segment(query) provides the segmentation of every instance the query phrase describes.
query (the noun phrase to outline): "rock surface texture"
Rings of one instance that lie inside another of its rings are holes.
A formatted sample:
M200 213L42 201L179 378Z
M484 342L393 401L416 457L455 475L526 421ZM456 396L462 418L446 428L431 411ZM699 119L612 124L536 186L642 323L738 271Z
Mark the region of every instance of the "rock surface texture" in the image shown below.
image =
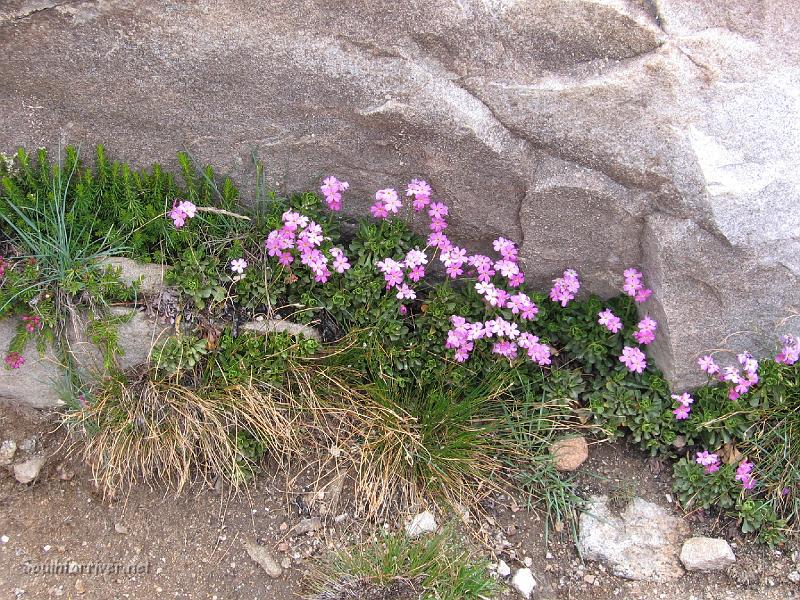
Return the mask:
M800 170L800 14L794 0L428 0L359 2L219 0L149 2L144 0L5 0L0 8L0 81L0 148L106 143L110 154L139 165L151 160L172 164L175 151L185 146L199 158L246 182L251 151L257 146L278 189L316 188L321 174L333 173L351 182L347 210L363 214L375 189L401 185L413 175L428 178L439 198L452 206L451 237L479 252L498 234L517 240L529 280L542 286L569 266L578 270L588 290L609 295L620 289L623 268L640 265L656 295L643 309L661 320L661 334L654 349L658 364L677 387L699 383L694 358L709 347L771 352L777 333L800 330L800 319L786 319L800 310Z
M592 497L587 510L580 515L578 548L584 559L601 561L607 564L615 575L629 579L663 581L680 577L683 573L679 557L681 542L688 532L688 526L664 508L636 497L619 512L612 507L607 496Z

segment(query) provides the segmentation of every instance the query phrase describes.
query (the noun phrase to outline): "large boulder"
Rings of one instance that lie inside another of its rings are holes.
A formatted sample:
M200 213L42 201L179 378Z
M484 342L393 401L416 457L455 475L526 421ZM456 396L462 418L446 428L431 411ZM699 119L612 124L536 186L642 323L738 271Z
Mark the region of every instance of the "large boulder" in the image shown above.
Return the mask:
M708 348L771 350L777 334L800 329L800 319L786 319L800 304L800 173L800 127L796 118L800 88L800 15L793 0L552 0L361 2L218 0L154 3L143 0L7 0L0 9L0 72L5 92L0 98L0 147L105 143L113 155L142 166L152 159L168 163L181 146L245 182L252 150L257 147L276 189L312 189L327 172L349 180L348 211L363 214L375 188L400 185L412 176L425 176L452 207L451 237L477 251L501 234L518 240L529 280L544 285L570 265L580 271L587 289L609 296L620 288L622 269L640 264L656 293L645 310L663 320L654 356L676 387L699 382L693 360Z

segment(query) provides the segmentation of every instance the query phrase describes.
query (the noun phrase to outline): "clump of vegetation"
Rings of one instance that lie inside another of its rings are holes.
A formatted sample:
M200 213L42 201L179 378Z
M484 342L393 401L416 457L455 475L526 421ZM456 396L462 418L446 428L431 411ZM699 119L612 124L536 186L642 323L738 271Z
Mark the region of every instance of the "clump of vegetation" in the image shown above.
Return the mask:
M255 199L244 206L231 180L194 166L188 154L179 154L180 180L157 165L139 172L108 159L100 147L90 168L70 148L57 165L42 150L34 158L22 151L0 167L3 257L0 261L0 316L20 316L19 333L5 359L8 368L22 368L28 336L36 336L39 347L64 338L68 328L85 330L103 352L106 376L92 383L66 360L72 384L71 421L84 425L96 475L109 489L159 476L182 488L188 480L220 477L236 485L250 477L264 454L279 460L297 456L300 445L322 467L332 459L350 469L363 511L371 516L424 499L469 507L494 490L512 488L526 494L532 506L546 507L552 524L571 523L577 498L568 479L556 471L547 448L557 435L583 429L608 438L624 437L651 454L675 457L676 489L686 508L718 508L772 543L798 520L795 419L798 397L797 343L789 339L777 360L756 363L748 354L738 357L741 368L717 368L707 385L693 394L670 394L666 380L648 362L646 351L657 335L658 323L638 311L651 297L642 273L631 267L620 275L621 296L606 300L580 293L579 273L567 268L546 294L527 286L515 243L499 236L493 243L494 256L468 252L446 237L448 206L432 200L430 186L416 179L408 184L405 202L394 188L377 191L370 218L355 222L338 216L349 184L329 176L317 193L282 196L265 189L261 165ZM133 304L137 290L124 286L102 260L113 255L170 263L167 280L178 296L171 313L177 334L154 348L150 367L123 374L116 367L117 343L109 303ZM241 329L252 319L281 319L315 328L322 340L282 333L256 335ZM712 357L703 357L700 365L712 375ZM414 232L428 227L427 238Z
M360 544L335 553L322 562L309 579L309 600L343 600L353 598L390 598L414 600L453 600L490 598L498 589L498 585L490 576L485 563L473 561L467 550L457 542L451 532L414 540L399 533L382 536L365 544Z

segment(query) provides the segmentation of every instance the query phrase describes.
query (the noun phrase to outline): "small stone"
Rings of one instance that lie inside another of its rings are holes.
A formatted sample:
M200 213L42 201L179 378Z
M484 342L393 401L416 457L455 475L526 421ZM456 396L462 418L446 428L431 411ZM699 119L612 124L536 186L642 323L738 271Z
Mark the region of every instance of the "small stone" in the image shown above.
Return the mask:
M85 583L82 579L78 578L77 580L76 578L74 585L75 589L78 594L83 594L85 593L87 588Z
M5 544L6 544L9 542L10 538L6 535L2 535L1 537L0 535L0 543Z
M289 547L287 542L285 541L284 541L279 543L277 547L278 551L283 552L287 552Z
M511 584L519 593L524 598L529 599L533 591L537 584L532 574L531 570L527 568L523 568L516 571L512 580Z
M680 559L686 569L690 571L711 571L722 570L735 563L736 559L727 541L719 538L694 537L685 541L680 552Z
M585 438L581 436L560 439L550 446L550 453L554 456L556 469L560 471L576 471L588 458L588 445Z
M788 580L793 583L800 583L800 572L796 571L791 571L787 576Z
M318 516L301 520L294 528L292 532L293 535L298 536L318 530L322 528L322 521Z
M533 559L530 557L525 557L523 560L523 564L527 567L531 567L533 563Z
M17 448L16 443L12 440L4 440L0 446L0 466L5 466L10 465L13 461Z
M424 511L424 512L417 514L406 527L406 533L409 537L414 538L418 537L423 534L430 533L434 533L438 528L434 515L428 511Z
M284 569L288 569L291 565L291 559L288 557L284 557L281 561L281 567Z
M37 439L36 435L26 439L21 442L19 446L19 450L26 453L31 453L35 452L37 444Z
M249 556L262 567L269 576L273 578L279 578L283 572L283 569L266 547L257 544L246 540L243 545Z
M62 463L57 466L58 475L60 480L65 481L71 481L75 476L74 470L70 469Z
M497 567L497 572L500 577L508 577L512 571L509 566L504 560L500 560Z
M128 533L128 529L124 524L118 522L114 524L114 529L116 533L121 534L123 535Z
M14 465L14 475L18 483L27 484L33 481L38 477L39 473L45 462L44 456L35 456L21 463Z
M596 576L591 574L586 574L583 578L584 582L590 585L593 585L596 581Z

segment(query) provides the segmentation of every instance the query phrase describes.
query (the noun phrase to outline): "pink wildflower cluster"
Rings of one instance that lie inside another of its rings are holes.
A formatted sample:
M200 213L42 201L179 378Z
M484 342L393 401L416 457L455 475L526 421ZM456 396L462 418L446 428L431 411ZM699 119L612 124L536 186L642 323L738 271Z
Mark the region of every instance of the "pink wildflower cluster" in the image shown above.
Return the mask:
M38 315L26 316L28 315L22 317L23 322L25 322L25 327L27 332L32 333L41 326L41 319Z
M672 411L676 420L683 420L687 419L691 410L691 406L695 401L689 393L684 393L679 395L674 393L671 397L679 405Z
M637 302L644 302L651 296L652 290L644 288L642 281L643 274L633 267L624 271L625 282L623 286L623 291L630 296L634 297ZM619 360L632 372L641 373L647 366L646 356L640 349L630 346L625 346ZM656 338L657 322L647 314L639 323L633 337L639 345L650 345ZM609 308L598 313L598 323L614 334L623 328L622 322ZM689 410L687 406L677 408L675 414L678 419L687 418ZM555 300L554 295L557 291L555 285L550 296ZM567 304L563 301L562 306Z
M599 315L598 324L602 325L612 333L616 333L622 329L623 325L621 319L612 313L611 309L607 309L597 314Z
M721 465L718 455L714 453L710 453L707 451L701 451L696 453L695 462L700 465L703 466L706 474L711 474L719 470Z
M520 348L524 349L531 360L542 366L551 364L551 349L546 345L541 343L538 337L526 332L520 332L517 325L500 317L481 323L472 323L457 315L453 315L450 320L453 327L448 331L445 347L455 350L455 358L459 363L467 360L474 348L475 340L497 338L492 347L492 352L511 360L516 358Z
M644 345L648 345L655 340L655 334L657 327L657 322L647 315L637 324L637 331L635 331L633 335L637 342Z
M189 201L182 201L179 203L175 199L173 206L168 215L174 222L174 226L178 229L182 227L188 219L192 218L196 215L197 209L196 205Z
M637 303L641 303L647 301L652 294L652 290L644 287L642 280L643 274L634 268L629 268L624 271L625 282L623 286L623 291L628 295L634 298Z
M800 341L799 341L791 335L785 335L780 338L782 348L775 358L775 362L790 365L795 364L800 358Z
M647 366L647 362L645 354L638 348L627 346L625 346L619 359L631 372L642 373Z
M753 462L748 462L745 458L739 465L736 471L735 480L741 482L742 486L745 490L750 490L754 488L757 482L757 481L752 475L752 470L754 466Z
M728 396L730 400L736 400L759 382L759 377L757 373L759 365L750 353L745 352L737 355L737 359L742 369L732 366L720 367L709 354L698 359L699 368L710 376L715 377L720 381L729 385Z
M403 202L399 198L397 191L391 188L386 188L376 192L375 196L376 202L371 206L370 210L374 218L385 219L391 214L397 214Z
M406 277L413 282L417 282L425 276L425 267L428 263L428 258L424 251L415 248L407 252L404 260L400 261L388 258L378 262L377 266L384 276L386 283L386 289L397 288L396 297L400 300L416 300L416 293L406 281ZM401 306L401 313L405 314L407 309Z
M11 352L6 355L4 361L7 366L13 369L18 369L25 363L25 359L22 355L17 352Z
M342 207L341 201L342 197L342 192L346 191L349 187L349 183L345 181L340 181L334 176L330 176L323 180L323 184L320 189L330 210L335 211L340 211Z
M406 196L413 197L412 206L415 212L421 212L431 201L430 196L432 191L430 185L425 180L412 179L412 181L407 185Z
M431 201L431 187L425 181L414 179L407 185L406 196L413 197L413 208L417 213L427 208L430 233L427 241L429 247L439 251L438 257L448 276L454 279L463 276L476 277L475 289L488 305L500 309L508 309L522 320L534 320L539 309L527 294L507 291L491 280L498 275L504 277L509 288L517 288L526 280L518 262L518 248L513 241L500 237L493 241L493 248L501 256L498 260L481 254L469 255L467 250L453 244L444 232L448 225L449 207L444 203ZM526 350L530 359L541 365L550 364L550 347L539 342L539 338L528 333L519 331L518 326L500 317L483 323L470 323L455 314L451 318L452 325L445 347L455 350L456 361L462 362L468 359L477 339L497 338L491 351L510 359L516 358L520 348ZM408 282L417 282L424 276L428 259L424 251L413 249L401 260L386 258L376 265L386 280L386 289L394 289L398 300L416 300L416 293ZM394 190L390 188L376 192L376 201L370 209L375 218L385 218L400 211L401 202ZM566 271L564 284L565 294L576 293L580 285L575 271ZM400 312L405 315L408 309L401 305Z
M576 271L569 269L564 271L561 277L553 280L553 286L550 292L550 298L555 302L559 302L563 308L574 298L580 287L580 283Z
M330 260L319 247L323 241L322 227L304 215L294 211L285 211L282 216L283 226L269 233L265 243L269 256L277 257L280 264L284 266L289 266L294 262L295 256L291 250L295 250L299 253L300 263L309 268L318 283L326 283L331 275L329 266ZM342 251L336 247L329 251L333 260L330 266L337 272L341 273L350 268L350 264Z

